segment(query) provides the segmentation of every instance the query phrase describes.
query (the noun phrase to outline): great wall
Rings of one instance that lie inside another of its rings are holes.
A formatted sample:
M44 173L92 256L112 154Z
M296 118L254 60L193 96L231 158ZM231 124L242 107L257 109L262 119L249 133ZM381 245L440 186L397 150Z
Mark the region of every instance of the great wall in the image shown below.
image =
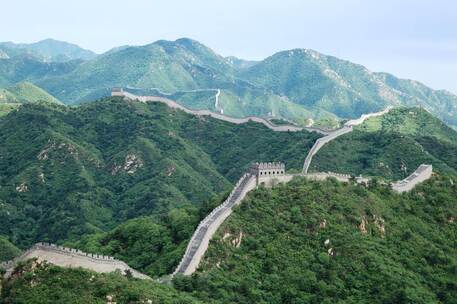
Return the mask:
M310 132L316 132L325 135L330 133L331 131L319 128L311 127L301 127L294 125L276 125L266 119L254 116L252 116L241 118L237 118L218 113L208 110L196 110L190 109L168 98L155 96L138 96L123 90L114 90L111 95L131 100L137 100L143 102L158 102L166 104L168 107L181 110L189 114L200 116L210 116L216 119L236 124L243 124L251 121L263 124L264 125L274 131L279 132L292 132L306 130Z
M37 258L39 262L46 261L58 266L72 268L80 267L89 269L101 273L109 273L118 270L125 274L125 273L130 272L133 277L141 279L151 279L151 278L130 267L124 262L116 259L110 256L86 253L80 250L56 245L51 243L37 243L26 251L20 256L8 262L0 263L0 267L6 270L5 276L7 277L11 275L18 262L34 258Z
M180 274L189 275L195 272L208 247L209 242L220 226L231 213L233 207L241 203L248 192L256 188L259 184L272 185L279 182L287 182L297 176L315 180L324 180L331 177L343 182L348 182L352 177L346 174L327 172L308 173L309 168L313 157L324 145L337 138L352 131L354 126L362 124L367 118L383 115L388 112L390 108L374 113L363 115L359 118L346 122L342 128L332 131L313 128L303 128L293 125L275 125L265 119L257 117L235 118L205 110L191 110L167 98L151 96L137 96L122 90L113 90L112 95L143 102L161 102L174 109L178 109L190 114L202 116L208 116L225 121L237 124L245 123L252 121L262 124L274 131L283 132L293 132L305 130L319 133L325 135L318 139L308 153L304 162L302 173L298 174L286 174L285 165L281 163L256 163L241 177L228 197L222 204L217 207L201 221L191 237L185 252L179 264L172 275ZM98 272L111 272L117 270L124 272L129 271L134 277L142 279L151 279L151 278L131 268L124 262L110 257L84 253L78 250L59 246L52 244L39 243L34 246L12 261L0 263L0 268L6 269L5 276L10 276L18 262L33 258L37 258L62 267L82 267ZM409 191L417 184L429 179L432 174L432 165L421 165L416 171L403 180L392 184L392 189L399 193ZM359 183L367 183L370 178L356 177L355 180Z

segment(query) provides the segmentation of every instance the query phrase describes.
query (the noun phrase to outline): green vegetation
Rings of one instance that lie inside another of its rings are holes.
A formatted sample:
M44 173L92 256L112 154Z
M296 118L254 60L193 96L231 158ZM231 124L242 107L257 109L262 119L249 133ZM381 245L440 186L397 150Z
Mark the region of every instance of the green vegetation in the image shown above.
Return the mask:
M313 159L310 170L321 171L330 171L357 175L361 174L388 178L392 180L398 180L407 176L423 163L432 164L435 170L442 172L453 174L457 173L457 132L448 127L424 110L416 108L395 109L383 116L370 119L350 133L340 137L323 147Z
M391 110L388 114L381 116L371 118L355 129L367 132L374 132L381 131L385 133L396 133L404 135L409 135L427 137L434 137L441 141L444 141L457 143L457 132L447 126L437 118L422 108L397 108Z
M61 103L58 100L40 88L28 82L23 82L15 85L11 87L4 89L0 89L0 103L10 103L17 104L42 101L41 102Z
M95 252L113 256L123 261L125 261L133 268L154 277L159 277L172 273L180 261L185 251L188 242L199 222L218 205L221 203L226 196L212 198L198 208L191 205L187 205L171 210L167 214L158 216L142 217L130 220L120 225L110 232L97 234L86 236L76 243L68 243L67 245L74 248L79 248L87 252Z
M88 50L83 49L73 44L62 41L58 41L53 39L46 39L35 43L25 44L26 43L19 44L8 42L0 43L0 51L4 52L8 57L12 57L22 55L28 55L40 60L50 62L61 62L78 59L82 59L86 60L94 58L96 54Z
M457 96L445 91L435 91L416 81L399 79L389 74L381 73L373 73L362 66L330 56L324 55L312 50L295 49L277 53L253 66L240 72L238 76L250 83L265 89L277 95L286 96L291 101L304 106L309 110L330 112L341 118L350 118L357 117L364 113L374 112L390 105L402 105L411 107L420 104L429 110L450 125L457 126L456 111Z
M297 179L287 184L270 189L261 188L251 193L221 227L211 242L199 271L193 277L177 277L174 282L175 287L207 301L217 299L225 303L457 303L457 258L456 245L457 185L455 177L439 176L419 186L410 193L399 195L385 187L374 183L367 188L357 185L340 183L334 180L319 182Z
M19 255L20 255L21 251L15 246L5 237L0 235L0 261L6 261L10 260Z
M24 55L24 48L0 46L0 80L0 86L7 86L22 81L32 81L61 100L69 104L86 102L107 96L114 86L134 87L171 93L171 97L192 108L214 109L214 100L210 95L217 89L221 90L220 102L226 114L239 117L252 115L265 116L272 114L276 117L289 119L304 125L311 117L319 126L334 127L339 119L355 118L364 113L373 112L391 105L416 106L420 104L452 126L457 126L456 96L446 91L435 91L415 81L403 80L384 73L372 73L362 66L310 50L296 49L277 53L259 62L248 62L235 58L224 58L198 42L184 38L173 41L159 41L143 46L125 46L113 49L84 62L80 59L63 62L44 62L36 52L27 50ZM50 41L46 41L39 47L41 52L48 51L43 57L50 58L59 54L64 58L92 58L92 56L68 55L66 46ZM68 48L79 53L73 46Z
M437 176L416 187L412 192L400 195L393 192L386 186L375 182L366 187L349 183L340 183L332 179L319 182L298 178L285 185L279 185L272 189L260 188L252 192L221 227L213 239L197 273L190 277L177 276L173 281L173 288L146 281L128 279L118 274L102 275L78 269L67 269L30 262L19 267L12 278L3 282L0 303L103 303L109 295L119 303L144 303L149 299L157 303L239 303L455 303L457 286L455 241L457 206L457 184L453 176ZM187 215L181 208L178 215L170 213L161 222L148 217L132 220L99 238L91 237L81 242L88 248L101 248L146 265L151 262L151 270L174 258L173 254L151 261L149 254L155 257L156 249L171 244L162 242L172 233L187 234L197 217L195 207L189 207ZM175 220L174 229L165 228L171 217Z
M38 83L38 81L44 81L45 78L56 76L62 76L69 73L82 63L80 61L58 62L44 62L32 56L26 55L21 55L19 56L15 56L8 59L4 59L0 60L0 87L6 87L11 86L19 82L29 81L41 87Z
M166 214L174 208L188 204L201 204L216 195L228 190L253 161L285 161L288 168L299 170L308 150L319 135L306 132L274 132L260 124L254 123L239 125L223 122L207 117L197 117L170 109L163 104L151 103L125 102L118 99L108 99L74 108L70 108L54 104L26 104L0 119L0 206L0 233L8 236L14 244L24 249L37 241L74 241L84 235L109 231L127 220L142 216Z
M0 117L1 117L16 109L21 105L19 104L14 104L16 103L8 104L1 104L0 102Z
M99 274L81 269L65 269L42 263L29 262L19 268L10 280L4 282L0 299L0 303L7 304L23 303L32 304L62 304L66 303L95 304L107 303L109 299L120 304L134 303L173 304L202 303L187 294L175 290L171 287L145 280L128 279L120 274Z

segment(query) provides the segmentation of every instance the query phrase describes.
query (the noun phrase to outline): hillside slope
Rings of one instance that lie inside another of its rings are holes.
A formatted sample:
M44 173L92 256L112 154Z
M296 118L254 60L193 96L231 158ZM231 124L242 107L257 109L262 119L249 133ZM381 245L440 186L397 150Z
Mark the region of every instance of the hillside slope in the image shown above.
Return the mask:
M177 291L171 287L146 280L136 280L125 277L117 273L107 274L100 274L81 269L65 269L43 263L34 263L30 262L23 266L14 274L12 278L4 282L0 298L0 303L7 304L25 303L32 304L75 303L86 304L115 303L152 303L173 304L180 303L193 304L204 303L188 294Z
M217 299L224 303L443 303L455 303L457 287L455 270L457 258L455 249L457 226L455 222L457 211L457 189L454 178L437 177L418 187L410 193L399 196L383 186L372 185L368 188L334 181L316 182L299 179L273 189L261 188L251 193L219 230L216 238L212 240L199 272L195 276L176 278L174 283L178 289L190 292L204 300Z
M167 213L172 208L190 203L201 204L214 195L230 189L232 184L253 161L285 161L289 168L299 169L307 152L318 135L306 132L285 133L272 131L262 125L254 123L235 125L205 117L201 118L172 110L161 104L151 103L127 102L117 99L109 99L75 108L70 108L53 104L26 104L0 119L0 207L1 234L8 235L15 244L23 248L36 241L60 241L78 238L83 234L106 231L128 219L146 215Z
M144 46L125 46L113 49L86 61L79 59L66 62L43 62L29 54L17 54L13 58L4 52L0 61L0 86L10 85L20 81L32 81L64 102L71 104L91 101L108 95L112 87L127 87L148 90L155 89L165 94L186 95L184 102L190 107L215 109L215 90L221 90L218 110L223 109L225 114L236 116L247 116L251 115L283 117L304 124L319 120L333 126L338 119L355 118L364 113L377 111L389 105L398 106L416 106L421 105L450 125L457 126L457 96L446 91L434 90L416 81L400 79L386 73L373 73L363 66L307 49L297 49L279 52L259 62L251 62L231 57L223 57L197 41L185 38L172 41L160 40ZM201 96L201 91L214 93L213 97Z
M66 62L44 62L37 58L31 55L19 55L5 59L0 59L0 87L4 87L11 86L19 82L29 81L41 87L38 83L38 81L42 81L49 77L56 77L65 75L74 70L77 66L81 64L82 60L74 60Z
M22 82L12 86L4 89L0 89L0 103L19 103L38 102L38 101L55 103L59 103L61 102L42 89L31 83L27 82Z
M277 53L248 69L243 70L238 76L277 95L286 96L292 101L305 106L309 109L317 108L331 112L342 118L353 118L365 113L374 112L390 105L416 106L421 105L450 125L457 126L457 96L445 91L435 91L416 81L400 79L386 73L373 73L363 66L307 49L296 49Z
M353 132L340 137L323 147L314 158L310 168L315 171L331 171L356 175L362 174L383 177L393 180L401 179L407 176L422 163L432 164L435 171L445 172L453 174L457 173L457 132L450 128L426 111L419 108L399 108L391 111L386 115L370 119L360 126L356 127Z
M21 251L15 246L6 238L5 237L0 235L0 262L3 261L8 261L19 255L20 255Z
M78 59L87 60L92 59L97 55L93 52L82 48L76 45L67 42L50 39L46 39L33 43L22 43L4 42L0 43L0 49L10 57L16 56L20 54L29 54L43 61L50 62L63 62Z

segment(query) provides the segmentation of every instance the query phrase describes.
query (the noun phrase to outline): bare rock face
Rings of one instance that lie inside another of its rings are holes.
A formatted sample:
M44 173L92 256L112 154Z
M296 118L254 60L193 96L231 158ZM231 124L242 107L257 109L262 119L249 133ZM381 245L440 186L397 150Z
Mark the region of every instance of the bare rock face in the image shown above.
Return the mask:
M128 174L133 174L140 168L144 166L144 163L142 159L138 156L132 153L129 153L125 158L124 163L123 165L119 165L115 164L112 169L111 172L112 175L116 175L118 172L123 171L127 173Z
M326 219L322 219L324 220L320 222L319 227L321 229L322 229L326 228L327 222L327 220Z
M114 296L112 295L107 295L106 298L106 304L116 304L116 302L114 300Z
M385 222L383 218L379 216L375 215L373 215L373 220L376 227L377 227L381 234L381 237L384 237L385 235Z
M222 238L222 241L226 241L227 240L229 244L237 248L239 248L240 247L243 236L243 232L241 230L238 235L237 237L229 232L225 232Z
M16 187L16 191L20 193L26 192L28 191L28 187L26 183L27 182L23 182L18 186Z
M233 239L232 240L231 242L234 247L238 248L240 247L243 236L243 232L241 231L240 231L239 235Z
M175 171L176 171L176 167L174 166L169 166L166 171L166 173L167 177L168 177L172 176Z
M47 145L41 150L37 156L38 160L47 160L52 152L60 150L64 152L66 156L70 156L76 159L80 158L79 157L79 154L77 148L74 144L70 143L67 143L63 142L58 144L56 141L49 139Z
M364 235L367 234L367 226L368 222L364 214L362 217L361 223L359 224L359 228L360 232Z
M144 163L143 162L139 157L134 154L129 154L126 156L125 163L123 169L125 171L129 174L132 174L136 172L136 170L142 167L143 167Z

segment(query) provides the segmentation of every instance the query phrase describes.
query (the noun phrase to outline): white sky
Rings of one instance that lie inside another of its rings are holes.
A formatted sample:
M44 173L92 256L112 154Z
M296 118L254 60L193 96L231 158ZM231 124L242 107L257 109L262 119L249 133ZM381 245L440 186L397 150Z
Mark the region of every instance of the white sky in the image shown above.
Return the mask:
M362 64L375 71L385 71L401 77L419 80L436 89L447 89L457 94L457 1L449 0L234 0L131 0L127 1L109 0L2 0L0 14L0 41L33 42L47 38L69 41L99 53L116 46L128 44L140 45L163 39L173 40L184 36L198 40L223 55L233 55L247 59L262 59L278 51L293 48L308 48Z

